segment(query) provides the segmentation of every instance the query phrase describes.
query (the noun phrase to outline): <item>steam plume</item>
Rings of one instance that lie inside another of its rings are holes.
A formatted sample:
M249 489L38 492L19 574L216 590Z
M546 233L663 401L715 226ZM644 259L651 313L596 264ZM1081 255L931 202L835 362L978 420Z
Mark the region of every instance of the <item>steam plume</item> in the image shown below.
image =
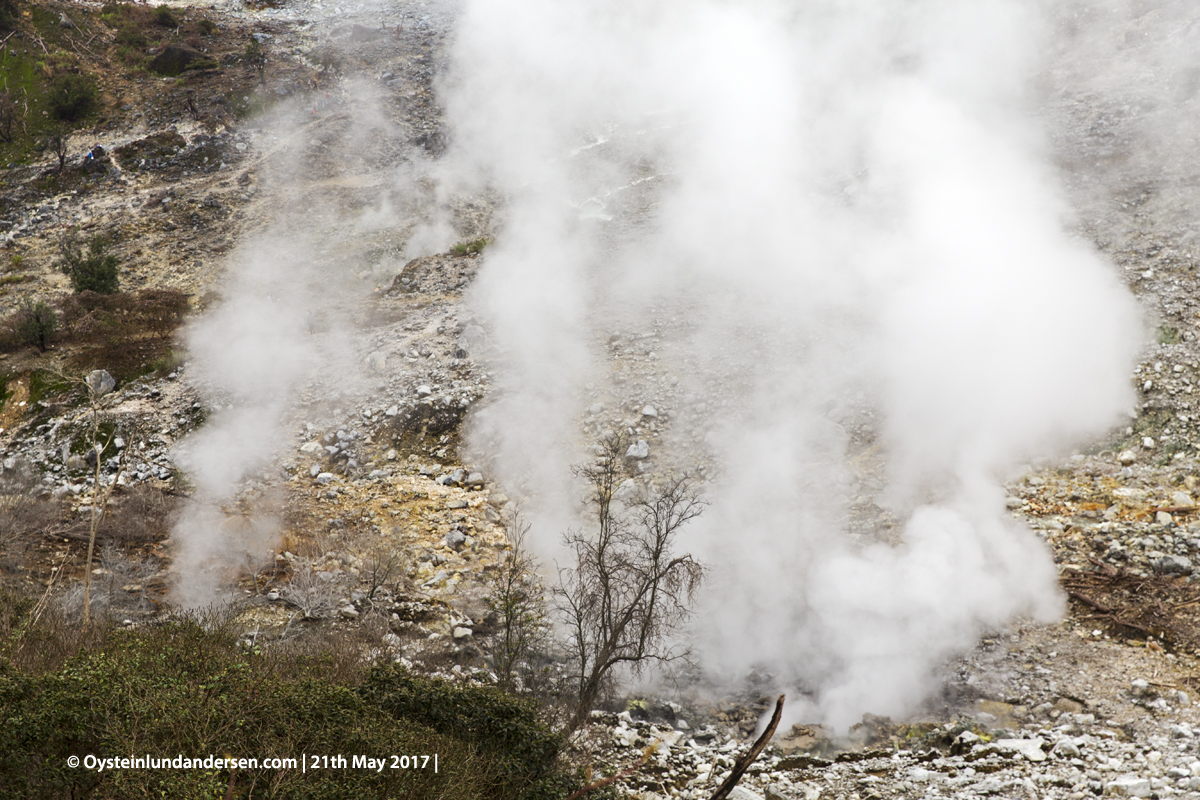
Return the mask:
M711 509L682 544L714 568L694 638L708 672L732 679L758 666L813 698L801 713L844 728L863 713L903 714L928 692L932 667L991 627L1022 613L1049 620L1062 612L1052 562L1031 532L1006 518L999 478L1031 455L1058 452L1114 423L1132 400L1127 378L1141 335L1136 306L1092 247L1064 232L1071 220L1026 91L1048 33L1034 4L1009 0L834 3L476 0L464 7L446 93L457 174L497 188L511 198L504 224L477 285L474 301L491 328L502 392L475 424L480 451L494 449L502 476L540 496L546 549L574 510L568 465L582 460L585 437L618 425L654 433L654 467L711 463ZM653 432L638 411L645 402L661 413Z

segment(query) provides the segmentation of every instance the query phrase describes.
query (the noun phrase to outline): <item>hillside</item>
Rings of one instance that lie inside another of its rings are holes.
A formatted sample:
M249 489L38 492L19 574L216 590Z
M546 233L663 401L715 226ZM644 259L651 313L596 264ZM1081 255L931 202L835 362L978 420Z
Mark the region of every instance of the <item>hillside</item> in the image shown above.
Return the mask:
M786 688L791 715L738 791L761 798L1200 796L1197 736L1200 414L1192 78L1163 59L1197 35L1164 5L1107 20L1072 7L1054 10L1028 98L1039 134L1014 126L1055 189L1028 206L1056 218L1048 227L1104 270L1103 292L1039 283L1050 306L984 288L930 295L932 315L961 302L960 329L921 331L946 361L921 374L923 410L966 397L981 406L915 416L913 475L962 439L1026 435L988 422L998 406L1051 406L1103 358L1075 343L1134 326L1104 292L1135 297L1145 340L1122 342L1137 361L1112 394L1135 399L1122 423L1064 447L1053 429L1002 476L1006 507L986 510L983 531L1031 530L1012 573L1054 571L1062 619L975 610L975 591L992 577L959 548L929 570L910 564L913 506L894 494L896 438L888 433L868 330L890 292L832 280L796 293L779 254L829 255L824 234L769 205L772 150L733 135L774 120L751 101L689 88L703 69L678 79L688 91L655 95L657 72L645 70L647 115L629 114L601 78L583 72L601 118L565 78L595 42L546 51L563 74L489 95L488 35L457 39L460 21L485 28L491 17L442 3L93 4L18 2L0 41L0 574L4 587L0 691L75 691L72 654L106 680L137 682L116 665L175 645L226 670L182 682L151 669L146 697L180 688L179 704L231 709L280 664L297 665L256 714L297 714L307 727L290 739L264 723L237 747L335 747L321 709L372 709L357 745L446 747L465 766L459 781L359 786L389 796L564 796L590 766L606 776L660 747L616 786L640 798L709 797ZM691 632L734 626L745 639L719 641L672 681L646 680L616 692L568 747L538 727L564 712L548 689L569 667L554 647L525 668L543 717L493 690L506 631L497 593L511 569L524 510L550 587L562 531L581 523L579 464L617 433L628 438L622 501L686 471L712 504L694 541L712 576L734 564L758 586L708 599ZM883 219L904 192L867 170L814 178L814 220ZM839 729L829 705L839 669L908 682L911 650L920 689L879 690L878 704ZM120 293L76 293L63 261L114 257ZM45 773L50 785L133 797L158 785ZM479 755L480 707L515 722L513 746ZM839 594L820 578L847 564L845 586L894 557L871 592ZM186 790L268 797L226 769ZM213 747L220 737L138 739L124 729L87 742ZM518 54L543 31L516 12L501 30ZM541 135L488 148L525 124L574 147L544 158ZM66 756L71 741L54 750L0 763L14 775ZM173 612L217 603L211 637ZM1032 391L956 393L980 375ZM1009 326L997 340L976 338L971 322L994 314ZM878 626L893 656L851 658ZM1021 418L1074 431L1076 409ZM441 718L413 697L441 691L456 712ZM798 667L783 639L828 649ZM84 378L97 369L113 376L113 390L89 396ZM925 504L958 490L912 479ZM29 320L39 302L55 313L41 340ZM932 230L973 230L945 206ZM95 722L44 717L41 732ZM721 146L690 150L713 126ZM803 539L809 522L840 537ZM223 679L232 687L210 706L207 693ZM326 706L299 708L316 685ZM903 250L904 236L863 240ZM465 177L477 157L490 182ZM719 168L689 170L715 152ZM778 229L742 229L755 216ZM748 193L730 201L725 179Z

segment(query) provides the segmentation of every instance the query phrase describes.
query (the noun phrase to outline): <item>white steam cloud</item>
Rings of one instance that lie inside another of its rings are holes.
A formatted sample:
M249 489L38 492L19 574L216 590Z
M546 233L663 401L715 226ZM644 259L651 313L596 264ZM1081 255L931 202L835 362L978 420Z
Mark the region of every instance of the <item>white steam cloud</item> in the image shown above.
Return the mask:
M913 710L929 690L934 666L1017 614L1052 620L1062 609L1052 562L1032 533L1006 517L1000 480L1025 458L1060 451L1118 421L1134 399L1127 379L1142 333L1136 306L1094 248L1065 232L1071 221L1026 91L1049 33L1035 4L1016 0L807 2L468 0L461 18L445 93L455 174L498 189L510 199L473 297L497 352L498 398L475 422L480 451L492 450L503 478L538 495L546 549L575 509L568 465L581 462L587 439L607 426L638 424L640 403L654 403L668 420L653 443L658 467L712 458L711 507L681 542L712 568L693 637L710 675L732 680L758 667L812 699L793 713L844 728L866 712L898 715Z

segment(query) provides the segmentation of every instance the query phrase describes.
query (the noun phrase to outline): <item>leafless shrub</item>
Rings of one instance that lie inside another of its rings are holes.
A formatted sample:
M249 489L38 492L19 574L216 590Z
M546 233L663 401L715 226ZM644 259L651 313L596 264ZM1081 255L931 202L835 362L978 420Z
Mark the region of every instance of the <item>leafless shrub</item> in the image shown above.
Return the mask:
M702 566L689 555L674 555L673 548L678 530L701 513L703 506L689 477L676 478L632 501L623 511L614 507L614 494L626 475L624 457L627 441L615 435L602 443L604 452L594 465L577 469L577 474L589 482L597 529L593 535L571 530L563 538L575 557L575 567L559 569L559 583L554 589L556 609L567 630L567 644L575 687L576 705L564 731L575 731L587 718L599 697L605 692L618 666L637 672L651 662L662 663L686 657L686 651L668 645L668 634L690 614L690 604L702 578Z
M405 573L406 561L401 551L382 540L376 539L366 546L359 575L366 586L366 599L370 602L374 602L379 591L400 578Z
M16 128L22 120L22 110L9 91L0 93L0 139L7 143L11 143L16 135Z
M59 607L68 619L91 618L120 621L127 617L138 617L154 611L156 606L150 598L150 587L163 570L159 559L128 553L110 543L103 546L99 555L99 565L93 568L93 581L87 593L83 584L73 584L59 599ZM88 615L84 614L85 596L88 596Z
M507 527L511 548L496 575L495 588L488 604L497 618L499 629L494 637L492 651L492 666L501 687L509 691L521 692L535 689L537 670L535 665L544 658L548 643L548 625L543 589L538 575L539 565L524 545L529 526L518 510L510 516Z
M64 613L61 598L54 595L57 588L53 575L62 574L56 571L52 575L50 584L40 597L30 597L0 587L0 641L5 642L5 659L14 666L25 671L52 672L82 648L97 646L112 629L108 624L84 626L78 625L78 615Z
M148 485L141 484L112 495L105 514L98 522L96 532L97 541L124 544L143 544L162 540L168 536L172 522L179 509L180 499ZM65 531L63 535L85 540L89 533L90 521L85 517L77 520Z
M8 563L19 561L29 543L58 522L61 511L59 503L51 499L38 497L36 490L40 484L34 470L23 464L0 473L0 556Z
M305 559L297 559L293 566L293 573L288 583L279 590L282 599L297 608L306 619L322 619L331 617L338 610L340 599L346 592L346 579L342 573L335 573L316 569L312 561Z

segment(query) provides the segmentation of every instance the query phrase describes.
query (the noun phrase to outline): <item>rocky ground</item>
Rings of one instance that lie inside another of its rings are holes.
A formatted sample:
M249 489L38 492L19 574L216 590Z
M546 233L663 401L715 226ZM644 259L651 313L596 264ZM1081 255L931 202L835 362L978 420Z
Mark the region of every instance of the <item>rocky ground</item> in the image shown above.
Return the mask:
M53 266L57 239L67 227L116 232L124 285L182 288L199 311L220 297L226 257L253 237L311 227L327 232L372 219L315 256L345 263L346 282L357 288L314 311L311 335L320 336L324 311L351 319L362 382L321 376L296 392L289 411L290 444L270 470L244 484L238 506L277 511L283 540L251 554L229 579L246 598L247 638L274 637L314 625L358 632L379 654L461 680L484 680L496 619L486 599L508 552L509 499L480 465L460 461L460 424L493 388L482 360L488 338L461 301L484 256L463 251L407 260L403 245L426 219L420 197L396 193L380 205L400 166L436 158L444 144L432 87L450 17L420 1L373 7L298 0L278 6L201 8L227 32L229 53L253 32L263 36L272 58L264 86L234 65L218 80L272 101L258 118L188 111L186 96L154 103L148 86L100 129L81 132L71 141L76 161L98 140L112 156L101 180L55 194L35 187L49 162L10 167L3 175L5 246L14 280L3 284L0 311L27 297L63 293L67 286ZM942 691L916 720L865 719L848 737L804 725L781 731L738 788L741 798L1029 797L1043 798L1200 796L1200 722L1195 709L1200 641L1200 462L1200 371L1192 205L1198 187L1185 158L1150 175L1143 155L1164 118L1192 106L1191 96L1163 105L1156 87L1106 86L1089 77L1089 64L1063 58L1045 112L1083 233L1108 252L1153 320L1154 335L1132 377L1141 398L1125 429L1064 460L1033 463L1009 484L1009 511L1043 535L1059 566L1071 614L1056 626L1022 625L991 633L959 661L945 665ZM82 457L93 411L68 395L45 394L32 374L52 357L28 352L0 359L14 393L0 411L0 462L9 476L34 471L40 493L58 514L28 556L5 562L10 579L59 586L91 567L104 581L108 607L135 622L162 603L172 551L166 523L136 542L113 534L101 565L83 565L80 526L103 493L132 508L152 489L168 515L189 488L171 460L177 442L223 406L182 363L168 373L127 382L100 400L98 411L124 435L104 453L97 486L94 463ZM632 702L622 714L600 713L578 747L603 772L626 767L655 745L645 764L619 784L634 797L708 797L749 741L773 699L749 692L721 700L684 694ZM632 429L648 470L671 467L659 446L720 407L721 397L688 394L657 368L653 346L678 322L649 320L641 336L605 340L619 389L597 390L579 428L588 435L616 426ZM464 243L490 233L491 199L455 200L454 237ZM1171 32L1151 13L1139 16L1119 56L1134 61ZM370 96L388 133L360 147L347 112Z

